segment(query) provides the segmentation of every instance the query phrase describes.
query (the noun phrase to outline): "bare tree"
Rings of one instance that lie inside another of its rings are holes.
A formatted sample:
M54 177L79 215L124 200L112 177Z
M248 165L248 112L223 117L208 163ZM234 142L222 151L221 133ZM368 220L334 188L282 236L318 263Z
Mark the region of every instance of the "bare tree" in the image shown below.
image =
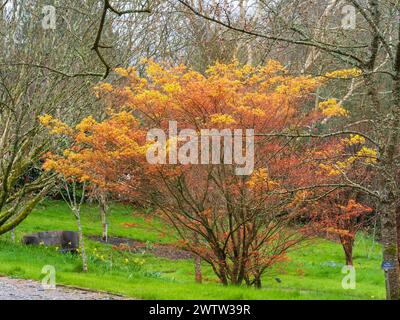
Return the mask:
M51 188L54 182L54 176L41 172L41 158L54 144L42 129L37 118L44 113L57 114L67 122L72 123L93 110L95 97L91 92L94 85L103 73L92 72L98 67L93 61L94 52L86 48L91 36L81 30L89 29L96 20L92 14L84 14L75 6L64 8L57 6L63 13L58 12L56 29L46 29L42 24L44 16L43 9L47 3L41 0L33 1L9 0L1 3L0 26L0 45L2 53L0 60L0 194L0 234L10 231L25 219L37 204ZM95 13L97 1L82 1L83 8ZM60 2L54 1L55 6Z

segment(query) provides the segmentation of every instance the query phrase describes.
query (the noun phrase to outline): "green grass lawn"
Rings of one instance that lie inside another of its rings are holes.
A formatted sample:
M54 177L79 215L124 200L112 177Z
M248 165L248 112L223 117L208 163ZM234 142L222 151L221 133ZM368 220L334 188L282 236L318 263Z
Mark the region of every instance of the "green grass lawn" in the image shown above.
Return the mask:
M380 267L381 260L380 245L372 245L372 240L360 235L357 240L354 257L357 281L355 290L344 290L341 284L344 276L341 272L344 262L343 252L339 244L321 239L304 244L290 253L288 261L274 268L263 278L263 288L259 290L245 287L224 287L218 284L210 268L205 263L203 268L204 284L194 284L194 268L192 260L171 260L154 256L145 252L135 254L113 250L112 246L85 239L89 256L89 274L81 273L80 256L59 253L55 248L38 247L21 245L20 240L23 234L49 230L76 230L75 222L69 209L63 202L45 201L16 229L16 243L11 243L10 234L0 236L0 274L20 278L26 278L39 280L43 278L41 271L44 265L55 266L57 283L121 294L137 299L385 299L384 277ZM124 237L151 243L169 243L174 241L173 232L157 221L147 221L144 214L139 215L131 208L120 205L112 205L108 219L110 224L109 230L110 236ZM86 205L81 212L85 235L101 235L101 229L97 208ZM281 282L277 282L275 278L279 278Z

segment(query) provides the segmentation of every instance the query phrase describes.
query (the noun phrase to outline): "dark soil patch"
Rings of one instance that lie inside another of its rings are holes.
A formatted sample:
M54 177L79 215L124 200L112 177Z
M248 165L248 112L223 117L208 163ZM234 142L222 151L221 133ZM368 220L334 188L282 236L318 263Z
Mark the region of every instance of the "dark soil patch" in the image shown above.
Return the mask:
M100 236L88 236L89 239L99 242L110 244L117 250L124 250L129 251L133 253L138 253L147 252L159 257L161 257L173 260L185 259L189 259L193 258L193 254L187 251L178 248L172 245L168 245L154 244L149 245L144 242L137 241L130 239L126 238L114 237L109 237L108 242L104 242Z

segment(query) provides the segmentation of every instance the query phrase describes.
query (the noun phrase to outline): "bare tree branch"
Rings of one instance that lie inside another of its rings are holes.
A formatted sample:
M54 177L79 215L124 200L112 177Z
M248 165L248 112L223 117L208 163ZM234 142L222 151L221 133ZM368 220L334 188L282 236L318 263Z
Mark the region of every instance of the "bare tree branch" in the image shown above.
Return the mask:
M105 68L105 72L103 76L104 80L110 74L111 67L102 54L100 49L109 48L109 46L105 46L100 43L104 28L108 11L110 11L120 16L127 14L140 13L151 13L149 6L146 8L135 10L130 10L120 11L116 9L111 5L109 0L104 0L104 5L101 17L100 23L92 50L94 50Z

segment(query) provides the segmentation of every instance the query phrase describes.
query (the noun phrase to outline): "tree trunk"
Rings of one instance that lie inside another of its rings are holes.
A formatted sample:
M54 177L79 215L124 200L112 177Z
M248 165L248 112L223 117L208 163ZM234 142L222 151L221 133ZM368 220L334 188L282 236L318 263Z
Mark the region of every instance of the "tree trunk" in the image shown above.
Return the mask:
M228 281L226 275L225 269L221 270L220 271L220 281L224 286L228 286Z
M227 286L228 284L228 279L227 274L225 257L220 256L218 264L218 268L219 270L218 275L221 282L224 286Z
M254 280L254 285L256 289L261 289L262 287L261 277L257 275Z
M81 224L80 216L80 212L75 212L76 219L78 228L78 232L80 248L82 260L82 268L83 272L88 272L87 258L85 250L84 240L83 236L83 232Z
M381 219L382 227L382 236L383 258L384 262L389 263L394 267L386 271L385 272L386 279L387 299L390 300L399 300L399 278L399 262L398 249L397 247L398 243L396 218L396 206L392 204L384 204L382 207Z
M398 194L397 186L392 181L388 181L392 187L390 191L387 195L387 204L384 212L382 210L382 237L384 261L387 261L393 264L393 269L385 271L387 288L387 299L394 300L399 300L400 296L400 283L399 260L399 244L397 208ZM396 74L394 79L393 90L393 101L390 114L391 116L388 124L390 129L386 145L384 164L386 172L390 172L393 180L398 180L398 172L396 166L396 148L398 148L400 137L398 129L400 125L400 41L397 41L396 55L395 60L394 70ZM398 28L398 35L400 35L400 28ZM399 13L399 7L396 12Z
M202 283L201 263L201 258L200 256L196 254L194 257L195 273L195 282L200 283ZM194 235L194 243L195 247L200 247L200 243L198 234L196 232Z
M251 287L252 284L248 275L244 275L244 280L247 286L250 287Z
M238 259L236 256L233 262L233 265L231 275L231 283L234 285L238 285L240 284L238 278L239 268L239 264Z
M399 207L398 205L396 214L397 216L397 245L398 255L399 265L400 263L400 205Z
M202 279L201 262L201 257L196 255L194 259L195 267L195 281L198 283L202 283Z
M352 239L345 239L341 238L342 247L343 247L345 255L346 263L347 266L353 266L353 250L354 240Z
M106 206L107 206L106 202L105 197L104 195L100 195L99 198L99 209L102 226L102 240L105 242L109 241L108 240L108 226L106 212L107 211Z

